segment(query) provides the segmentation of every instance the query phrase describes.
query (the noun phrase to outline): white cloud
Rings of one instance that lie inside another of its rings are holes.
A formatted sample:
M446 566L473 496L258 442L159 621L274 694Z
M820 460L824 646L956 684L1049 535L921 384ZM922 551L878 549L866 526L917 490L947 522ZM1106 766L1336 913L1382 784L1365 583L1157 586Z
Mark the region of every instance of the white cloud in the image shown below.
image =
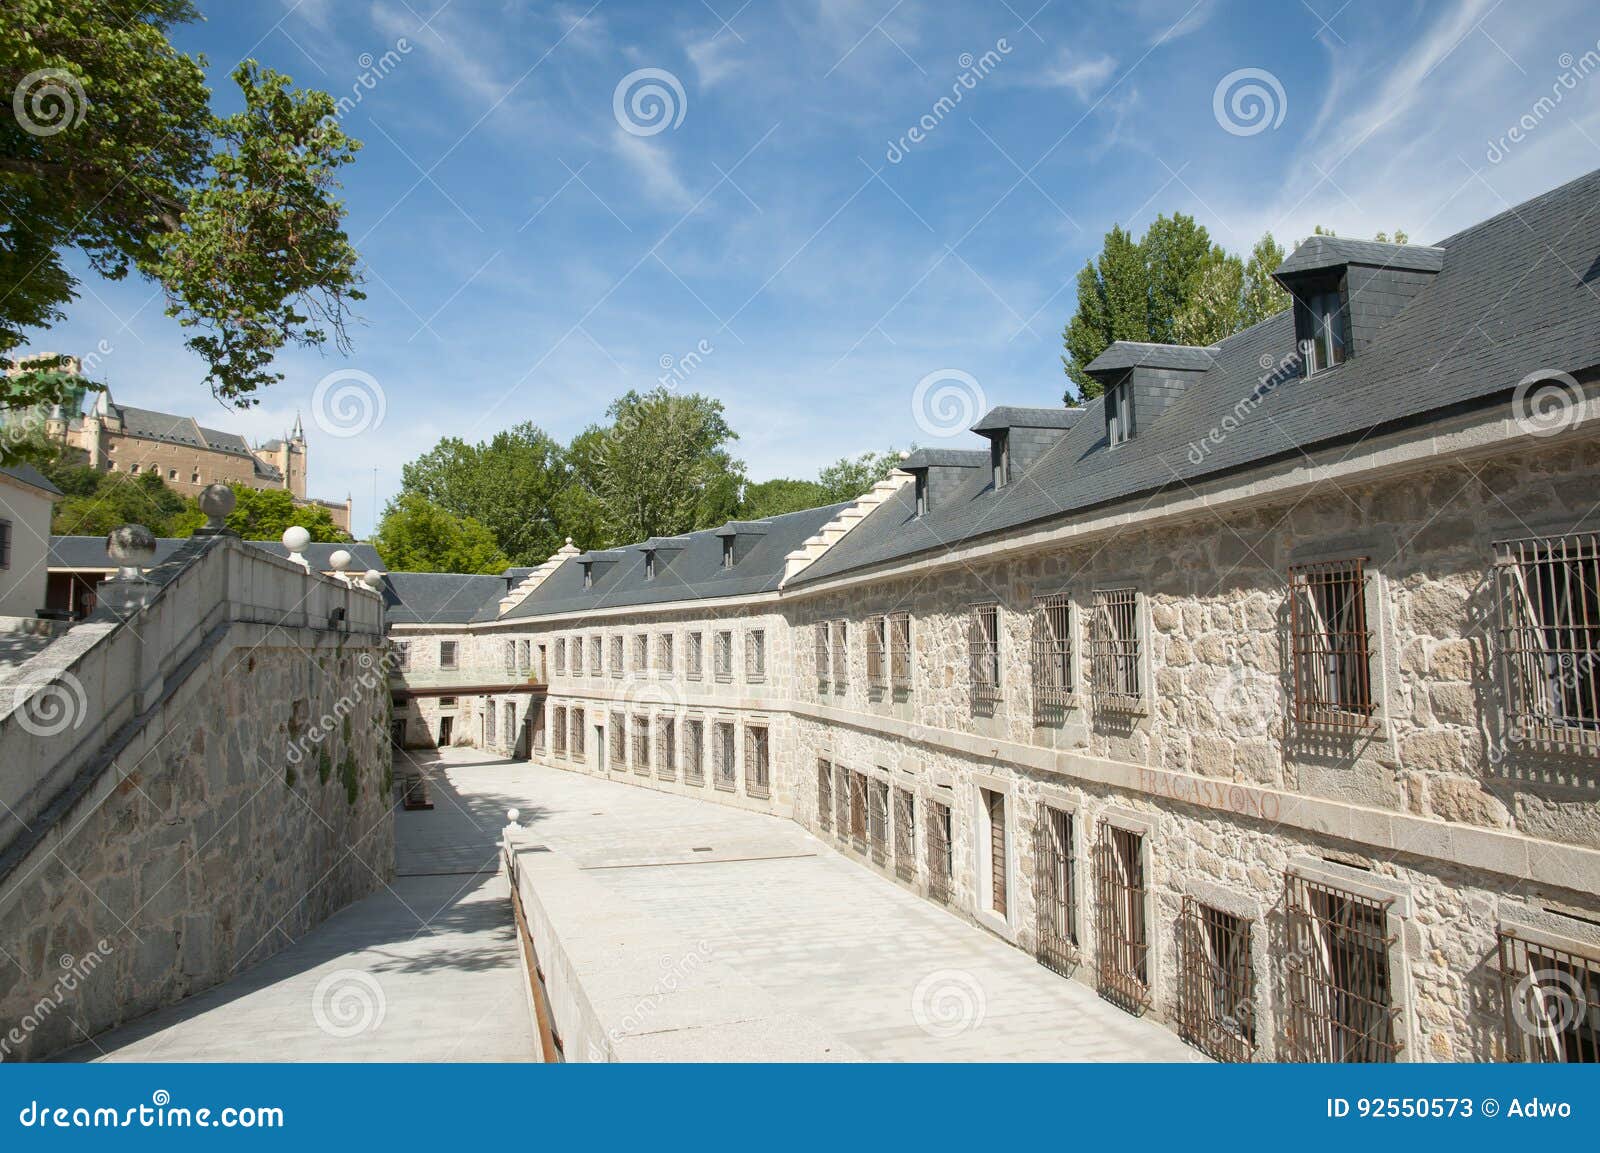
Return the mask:
M1059 54L1055 63L1041 75L1039 82L1047 86L1071 89L1080 101L1088 102L1100 94L1105 84L1115 73L1118 63L1113 57L1103 54L1097 56L1079 55L1065 47Z
M732 51L738 47L732 36L725 33L705 40L685 44L685 51L695 68L700 86L707 89L740 70L743 62L732 57Z
M643 187L648 196L666 207L682 209L692 205L695 199L679 177L670 152L665 144L654 138L645 138L633 135L617 127L612 134L612 149L634 172L643 182Z

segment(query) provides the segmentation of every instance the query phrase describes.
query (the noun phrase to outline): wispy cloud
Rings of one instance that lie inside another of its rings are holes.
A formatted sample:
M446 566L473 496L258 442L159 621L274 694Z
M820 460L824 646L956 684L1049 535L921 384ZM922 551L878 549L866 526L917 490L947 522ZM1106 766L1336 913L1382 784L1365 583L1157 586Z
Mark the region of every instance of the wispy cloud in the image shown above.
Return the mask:
M1117 60L1108 54L1090 55L1080 54L1069 48L1062 48L1052 65L1039 74L1037 82L1044 86L1070 89L1085 104L1098 96L1117 70Z
M614 130L611 137L612 151L642 180L644 193L661 208L681 210L693 204L695 199L683 182L678 173L668 146L654 138L645 138L628 133L619 127Z

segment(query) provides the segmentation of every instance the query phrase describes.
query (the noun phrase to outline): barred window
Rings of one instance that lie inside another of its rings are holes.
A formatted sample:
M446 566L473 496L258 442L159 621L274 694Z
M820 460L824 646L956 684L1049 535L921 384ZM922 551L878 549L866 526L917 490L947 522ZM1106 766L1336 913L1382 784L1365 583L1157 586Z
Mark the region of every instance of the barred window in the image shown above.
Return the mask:
M11 558L13 527L11 519L0 518L0 569L9 569L11 565Z
M512 702L506 702L503 707L504 715L505 740L508 748L514 751L517 743L516 705Z
M1389 929L1389 911L1394 899L1369 897L1293 873L1286 874L1286 954L1284 959L1289 1060L1308 1062L1395 1062L1401 1047L1396 1028L1398 1009L1393 1003L1390 976L1390 951L1396 939Z
M723 791L734 791L736 787L736 752L734 726L731 722L716 722L713 729L713 782L716 789Z
M766 664L765 630L751 629L745 635L745 676L747 681L759 682L765 680Z
M852 847L858 852L865 853L867 849L868 826L867 803L867 779L862 773L852 770L849 775L850 781L850 835Z
M486 743L492 747L497 743L497 737L496 714L492 698L484 698L484 734Z
M567 750L567 711L565 707L557 706L552 709L551 739L552 757L565 758Z
M441 668L448 669L454 669L457 665L457 641L441 641L439 649L439 663Z
M633 638L632 671L639 673L648 672L648 649L649 639L646 634L636 634Z
M951 899L953 890L953 825L951 807L942 801L932 800L927 805L927 835L926 839L929 897L946 904Z
M896 875L902 880L914 882L917 876L916 843L916 810L914 794L908 790L897 787L894 791L894 858Z
M1235 1062L1251 1061L1256 1047L1251 921L1213 907L1185 895L1179 924L1180 960L1178 1021L1180 1037L1216 1060Z
M581 636L572 638L571 645L571 668L573 676L581 676L584 671L583 638Z
M1600 678L1596 667L1600 657L1600 534L1585 533L1556 537L1503 541L1496 544L1496 579L1499 608L1501 667L1509 736L1516 743L1540 750L1600 754Z
M684 761L685 783L693 785L704 785L704 722L697 718L691 718L685 721L684 746Z
M1036 827L1035 868L1037 958L1044 966L1064 975L1070 975L1080 959L1080 942L1078 932L1078 882L1075 849L1075 818L1072 812L1046 805L1039 807Z
M650 723L648 716L641 714L636 714L633 719L633 770L637 775L648 776L651 771L651 746Z
M875 695L881 694L887 682L885 657L886 641L886 618L876 616L868 619L866 634L866 656L867 682L869 691Z
M623 675L624 653L624 638L620 635L616 635L610 638L609 675L614 678L619 678Z
M612 770L621 772L627 770L626 725L625 714L614 710L610 715L608 731L609 743L608 763Z
M1033 604L1032 667L1032 688L1036 707L1046 710L1059 710L1067 705L1074 690L1072 655L1071 604L1066 594L1056 594L1036 599Z
M886 865L888 860L889 784L876 780L868 780L868 819L870 854L872 862L879 865Z
M1369 632L1367 623L1365 557L1351 560L1295 566L1290 569L1291 638L1296 720L1302 724L1339 729L1361 727L1374 710L1370 687Z
M733 635L731 631L722 630L715 633L714 664L714 678L720 682L728 682L732 680L733 656Z
M764 726L746 725L745 785L747 795L764 799L770 795L770 774L768 729Z
M1600 949L1592 945L1585 947L1574 941L1568 949L1528 940L1509 930L1499 931L1499 954L1509 1053L1513 1058L1533 1062L1594 1063L1600 1060Z
M835 692L844 692L848 682L848 623L843 620L837 620L832 623L831 635L832 639L832 679Z
M661 780L675 780L677 771L676 758L676 726L674 717L664 715L657 717L657 775Z
M833 767L826 759L819 759L817 765L817 822L819 830L825 832L831 829L833 810Z
M816 668L816 677L819 688L826 689L830 682L831 663L830 650L830 622L823 621L813 624L814 642L814 652Z
M596 677L602 676L602 638L598 635L593 635L590 639L588 648L589 658L589 675Z
M703 674L703 643L704 637L701 632L696 631L687 634L686 677L692 680L700 680Z
M999 632L998 606L992 603L972 605L969 612L969 667L971 696L975 704L992 703L1000 698Z
M658 671L669 675L675 672L675 644L674 633L663 633L658 636L657 649Z
M1140 833L1101 822L1096 849L1096 901L1095 908L1097 983L1101 995L1130 1012L1139 1013L1149 1005L1149 941L1146 908L1146 882L1143 855L1144 837Z
M989 868L988 873L988 903L992 912L1002 917L1008 916L1008 855L1005 794L996 790L981 789L980 793L987 818Z
M1138 611L1138 594L1134 588L1096 590L1093 595L1093 616L1091 632L1091 689L1097 708L1138 712L1143 706L1142 668L1143 630Z
M850 824L850 771L841 765L836 765L833 791L835 811L835 819L834 824L835 834L841 841L848 837Z
M410 656L411 646L410 641L389 640L392 668L397 671L405 671L410 669Z
M902 612L890 614L888 618L888 637L890 652L890 678L892 689L896 694L909 692L911 685L911 623L909 614Z
M509 675L513 675L518 671L517 654L517 641L513 639L507 639L504 645L504 670Z
M529 670L530 664L530 642L526 640L518 641L518 655L517 668L519 672L525 672Z
M584 709L575 707L570 710L571 733L570 746L573 759L582 761L585 757L585 727L586 717Z
M554 642L554 672L559 675L563 675L566 670L566 642L564 638L557 638Z

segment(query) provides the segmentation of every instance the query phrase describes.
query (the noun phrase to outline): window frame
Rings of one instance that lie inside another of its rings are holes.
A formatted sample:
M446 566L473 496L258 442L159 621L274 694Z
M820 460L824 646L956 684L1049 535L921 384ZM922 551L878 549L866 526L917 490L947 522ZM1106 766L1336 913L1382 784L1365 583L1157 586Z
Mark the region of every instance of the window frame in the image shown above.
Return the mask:
M1140 715L1146 712L1149 681L1145 664L1147 649L1147 623L1145 619L1145 598L1136 586L1099 587L1093 591L1090 630L1090 691L1096 710Z
M972 706L975 710L993 706L1002 699L1001 622L1000 606L996 600L969 604L968 611L969 694Z
M1290 565L1289 573L1289 653L1292 677L1294 722L1301 727L1338 731L1364 731L1379 719L1378 675L1375 666L1376 638L1374 632L1373 575L1367 568L1368 556L1360 556Z
M1076 675L1077 647L1075 606L1069 593L1060 592L1035 596L1031 608L1031 684L1036 714L1048 716L1065 710L1076 703L1077 680Z

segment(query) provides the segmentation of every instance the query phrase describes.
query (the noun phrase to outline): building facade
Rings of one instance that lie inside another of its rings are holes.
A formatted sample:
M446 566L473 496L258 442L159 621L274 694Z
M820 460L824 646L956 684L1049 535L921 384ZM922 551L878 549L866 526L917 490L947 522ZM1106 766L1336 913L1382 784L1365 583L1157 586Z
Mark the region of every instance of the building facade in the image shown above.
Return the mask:
M786 815L867 867L968 919L1133 1013L1152 1016L1218 1060L1596 1060L1600 1054L1600 510L1593 501L1600 464L1600 319L1578 273L1600 260L1599 177L1593 174L1431 247L1313 238L1278 269L1295 307L1207 349L1116 343L1089 367L1106 392L1079 410L994 409L974 426L976 448L920 451L858 503L556 559L426 635L524 691L479 695L460 739L568 769Z

